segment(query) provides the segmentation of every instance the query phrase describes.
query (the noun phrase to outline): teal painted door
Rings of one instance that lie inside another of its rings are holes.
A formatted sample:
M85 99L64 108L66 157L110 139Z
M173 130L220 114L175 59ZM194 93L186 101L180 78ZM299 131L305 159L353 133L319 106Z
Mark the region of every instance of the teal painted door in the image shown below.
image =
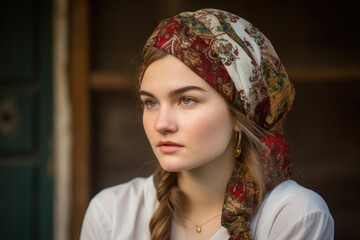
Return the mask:
M11 1L0 1L0 239L8 240L17 239L25 240L29 239L52 240L53 209L53 202L52 153L52 58L52 17L51 0L13 0Z

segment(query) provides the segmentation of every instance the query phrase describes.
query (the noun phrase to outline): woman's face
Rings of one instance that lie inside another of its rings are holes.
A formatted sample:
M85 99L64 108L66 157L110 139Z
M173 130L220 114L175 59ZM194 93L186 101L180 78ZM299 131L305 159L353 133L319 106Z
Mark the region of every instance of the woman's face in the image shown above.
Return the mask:
M140 89L140 94L141 100L144 106L143 115L143 123L145 131L154 152L164 170L174 172L191 170L215 161L233 161L234 157L233 137L234 125L231 114L223 97L219 94L208 84L179 60L170 54L149 65L144 74Z

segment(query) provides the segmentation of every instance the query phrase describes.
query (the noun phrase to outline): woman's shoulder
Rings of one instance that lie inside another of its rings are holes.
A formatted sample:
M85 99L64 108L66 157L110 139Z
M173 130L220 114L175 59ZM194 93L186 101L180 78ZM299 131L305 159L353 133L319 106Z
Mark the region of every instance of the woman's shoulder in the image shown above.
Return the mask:
M265 200L272 205L278 205L280 208L292 206L296 206L297 211L320 211L329 212L327 205L323 198L317 193L311 190L300 185L293 180L288 180L283 182L276 187L270 192L268 198Z
M153 182L153 176L146 178L135 178L128 182L124 183L114 186L106 188L99 192L91 201L94 204L100 205L106 213L110 215L115 212L120 212L124 213L128 211L134 211L139 208L144 207L151 211L155 202L156 197L156 193L155 188Z
M156 191L153 182L153 177L151 176L147 178L136 178L126 183L121 184L104 189L93 197L88 207L83 223L81 239L114 239L110 236L122 235L127 239L141 239L142 236L139 237L134 229L141 229L141 234L146 234L146 225L148 220L151 216L156 206Z
M95 196L93 199L94 200L102 202L113 201L120 201L128 199L126 198L130 198L134 197L137 198L145 195L151 189L153 182L153 176L151 176L147 178L138 177L131 180L125 183L119 184L114 186L108 187L102 190L97 194Z
M297 237L303 237L306 233L309 239L333 239L334 225L333 219L326 203L322 197L317 193L300 185L296 182L292 180L287 180L275 187L266 197L262 205L261 211L258 222L257 229L260 236L274 236L267 239L297 239Z

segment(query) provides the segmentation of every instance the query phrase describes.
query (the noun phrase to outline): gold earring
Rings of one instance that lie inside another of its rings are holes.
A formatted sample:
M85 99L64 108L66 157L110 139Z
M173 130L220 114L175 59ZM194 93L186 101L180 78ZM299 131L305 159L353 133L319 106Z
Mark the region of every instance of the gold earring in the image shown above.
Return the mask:
M235 132L235 140L237 140L237 144L235 150L235 156L236 158L240 156L241 152L241 132Z

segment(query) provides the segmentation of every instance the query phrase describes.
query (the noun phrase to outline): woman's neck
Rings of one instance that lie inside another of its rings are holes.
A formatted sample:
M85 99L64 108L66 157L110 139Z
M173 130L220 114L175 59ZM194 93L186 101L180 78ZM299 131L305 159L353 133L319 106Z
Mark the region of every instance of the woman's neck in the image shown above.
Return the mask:
M184 216L196 222L201 222L211 217L221 213L223 202L228 180L232 173L234 166L234 161L230 159L226 161L215 161L195 169L178 173L178 185L187 198L187 210L183 214Z

